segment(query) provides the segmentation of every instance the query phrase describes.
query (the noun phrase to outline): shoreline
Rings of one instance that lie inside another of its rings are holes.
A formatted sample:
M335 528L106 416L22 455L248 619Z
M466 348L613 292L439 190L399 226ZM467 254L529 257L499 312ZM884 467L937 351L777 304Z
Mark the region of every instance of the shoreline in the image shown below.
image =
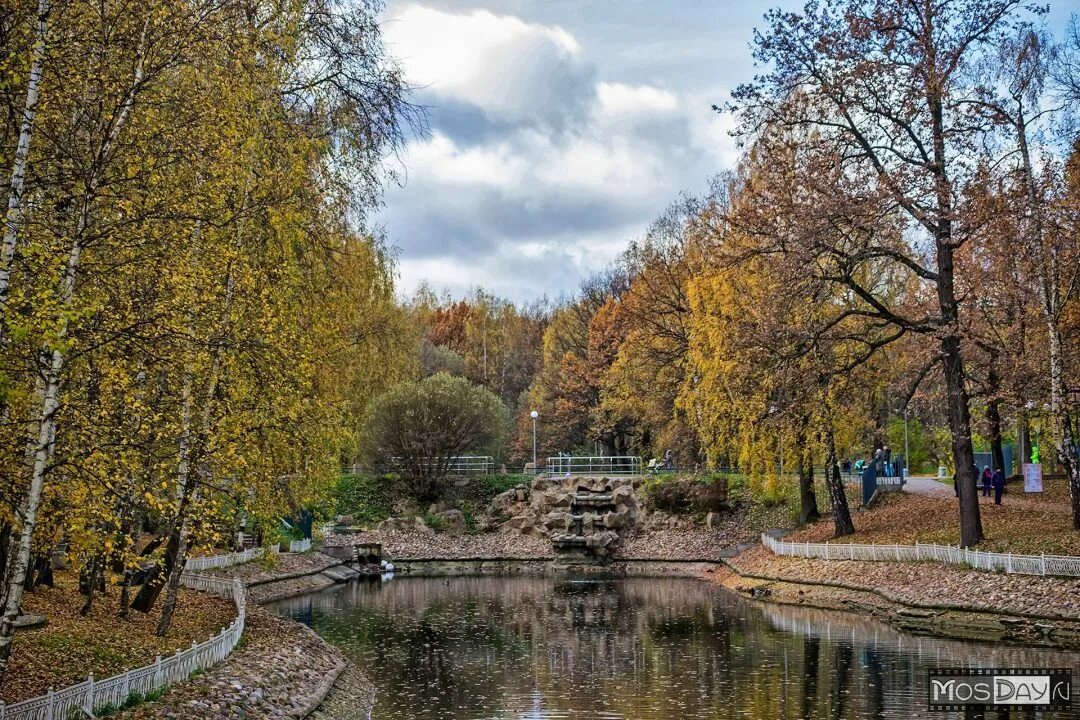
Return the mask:
M554 576L570 570L625 577L674 577L699 579L760 603L840 612L870 618L900 632L944 639L978 641L1038 648L1080 650L1080 615L1020 612L998 607L973 607L958 603L924 603L895 595L882 588L825 578L792 577L768 571L761 563L763 547L739 548L724 553L725 557L693 559L642 558L618 558L603 566L562 563L551 558L495 557L432 557L395 559L398 577L504 576ZM349 561L316 552L306 556L309 568L271 572L244 580L251 602L268 621L272 618L282 631L313 649L323 665L316 673L297 668L288 694L294 699L290 717L317 719L367 717L378 691L360 668L349 661L339 650L302 623L278 617L260 607L287 598L323 591L342 581L323 573L329 568L350 567ZM140 720L153 717L206 717L198 713L223 704L210 696L196 705L190 699L177 713L167 694L158 701L119 715L126 720ZM201 684L211 688L237 688L230 677L225 686L213 682L215 675L227 675L230 663L243 666L259 659L260 637L245 636L245 643L231 658L207 673ZM242 697L262 699L264 693L251 691ZM191 692L191 682L175 686ZM226 574L252 574L250 568ZM193 708L195 715L183 714Z

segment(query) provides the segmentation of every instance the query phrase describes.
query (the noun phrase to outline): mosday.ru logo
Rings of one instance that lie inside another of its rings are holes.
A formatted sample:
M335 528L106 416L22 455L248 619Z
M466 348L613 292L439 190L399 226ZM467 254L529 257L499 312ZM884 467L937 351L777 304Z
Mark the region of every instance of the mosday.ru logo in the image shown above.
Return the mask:
M1051 689L1050 685L1051 679L1049 675L1041 676L1015 677L994 677L994 704L1028 704L1037 705L1048 704Z
M966 707L1014 706L1018 705L1055 708L1068 707L1071 703L1071 670L990 669L962 670L943 669L929 671L928 702L931 710L954 710Z

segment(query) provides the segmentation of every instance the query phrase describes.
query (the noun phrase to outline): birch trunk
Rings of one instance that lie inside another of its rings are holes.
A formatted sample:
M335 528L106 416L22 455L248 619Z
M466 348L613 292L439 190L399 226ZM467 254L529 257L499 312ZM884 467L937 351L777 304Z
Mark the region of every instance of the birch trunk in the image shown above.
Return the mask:
M6 591L0 622L0 683L2 683L11 651L15 621L21 610L23 588L30 562L32 539L56 432L56 417L59 406L59 393L65 362L64 354L58 345L46 351L48 359L38 418L38 433L33 445L33 465L21 523L18 547L5 581ZM101 181L101 168L95 165L91 175L86 180L80 209L59 293L60 319L57 335L57 344L63 341L68 332L67 311L74 301L75 285L83 249L83 242L89 228L98 186ZM131 92L127 93L108 132L102 140L96 154L105 164L130 114L131 109L143 81L146 43L149 20L148 16L140 39Z
M165 599L156 633L163 637L168 631L176 605L180 582L186 560L187 545L188 505L181 506L181 514L178 518L179 528L179 542L175 559L169 575ZM195 439L196 451L201 454L211 430L213 400L217 392L222 358L223 338L219 337L215 341L210 370L203 404L199 431ZM180 465L178 469L178 481L181 488L188 489L191 478L190 461L192 440L190 429L190 413L191 403L190 382L186 387L183 423L184 435L181 439ZM227 329L229 315L234 298L235 278L230 267L225 284L225 295L220 334L224 335ZM191 496L196 493L190 490L187 495Z
M30 146L33 132L33 124L40 95L40 84L42 80L51 7L50 0L39 0L27 90L20 125L20 130L15 152L6 210L3 241L0 247L0 312L6 312L6 308L11 272L23 206L23 198ZM0 341L3 337L4 326L0 323Z
M1048 335L1052 428L1052 440L1056 454L1069 482L1073 528L1080 530L1080 462L1077 457L1075 440L1066 402L1062 337L1060 322L1064 308L1060 290L1061 267L1057 248L1046 244L1045 231L1045 205L1037 185L1027 137L1027 122L1022 107L1018 107L1015 125L1025 180L1025 189L1030 211L1032 234L1031 241L1037 257L1035 265L1041 308Z

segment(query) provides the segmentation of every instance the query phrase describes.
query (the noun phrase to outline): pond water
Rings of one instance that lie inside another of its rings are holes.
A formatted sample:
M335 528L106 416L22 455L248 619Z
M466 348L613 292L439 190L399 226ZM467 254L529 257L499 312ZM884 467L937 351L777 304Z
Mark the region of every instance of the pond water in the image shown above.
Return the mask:
M384 582L357 582L270 606L278 612L307 624L356 662L379 689L372 718L397 720L562 719L692 720L708 718L770 719L964 717L926 710L927 669L935 667L1080 667L1080 654L936 639L900 634L885 625L857 615L754 603L702 581L675 579L633 579L460 577L456 578L399 578ZM1008 715L989 711L985 717L1080 718L1080 700L1071 710Z

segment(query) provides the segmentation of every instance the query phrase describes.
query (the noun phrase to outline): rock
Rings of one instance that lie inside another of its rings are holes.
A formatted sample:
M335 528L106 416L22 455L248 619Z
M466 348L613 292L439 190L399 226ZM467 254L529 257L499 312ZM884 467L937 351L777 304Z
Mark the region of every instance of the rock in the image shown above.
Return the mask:
M618 506L625 505L636 504L636 498L632 487L628 485L624 485L615 489L613 493L613 501Z
M569 508L574 500L573 495L567 492L549 491L544 493L542 500L544 508L548 510L559 508Z
M410 498L403 498L395 502L393 508L393 516L400 517L410 517L420 515L420 508L416 501Z
M550 480L543 476L538 476L532 481L531 488L534 491L543 492L553 485L557 483L557 481Z
M515 495L518 502L525 502L528 500L529 496L528 488L523 485L518 485L513 491Z
M337 518L335 524L341 526L350 526L354 524L354 517L351 515L342 515Z
M446 500L441 500L428 506L427 515L431 516L435 516L445 511L452 509L453 506Z
M709 512L706 516L705 523L707 528L711 529L715 529L720 525L721 519L720 514L713 512Z
M424 522L423 518L419 516L415 516L412 520L413 529L419 532L430 534L436 532Z
M460 510L454 509L450 509L435 514L434 516L441 524L444 531L451 534L458 534L466 532L468 528L466 519L464 515Z
M626 514L622 514L613 512L608 512L603 517L603 526L610 529L620 529L624 527L626 523Z
M409 522L406 518L394 517L390 517L380 522L376 527L376 531L391 531L404 530L409 528Z
M495 496L490 503L490 507L492 514L506 514L510 507L521 501L519 497L519 492L515 489L511 489Z
M563 511L553 511L544 516L541 522L542 527L549 532L557 530L567 530L570 520L570 513Z

